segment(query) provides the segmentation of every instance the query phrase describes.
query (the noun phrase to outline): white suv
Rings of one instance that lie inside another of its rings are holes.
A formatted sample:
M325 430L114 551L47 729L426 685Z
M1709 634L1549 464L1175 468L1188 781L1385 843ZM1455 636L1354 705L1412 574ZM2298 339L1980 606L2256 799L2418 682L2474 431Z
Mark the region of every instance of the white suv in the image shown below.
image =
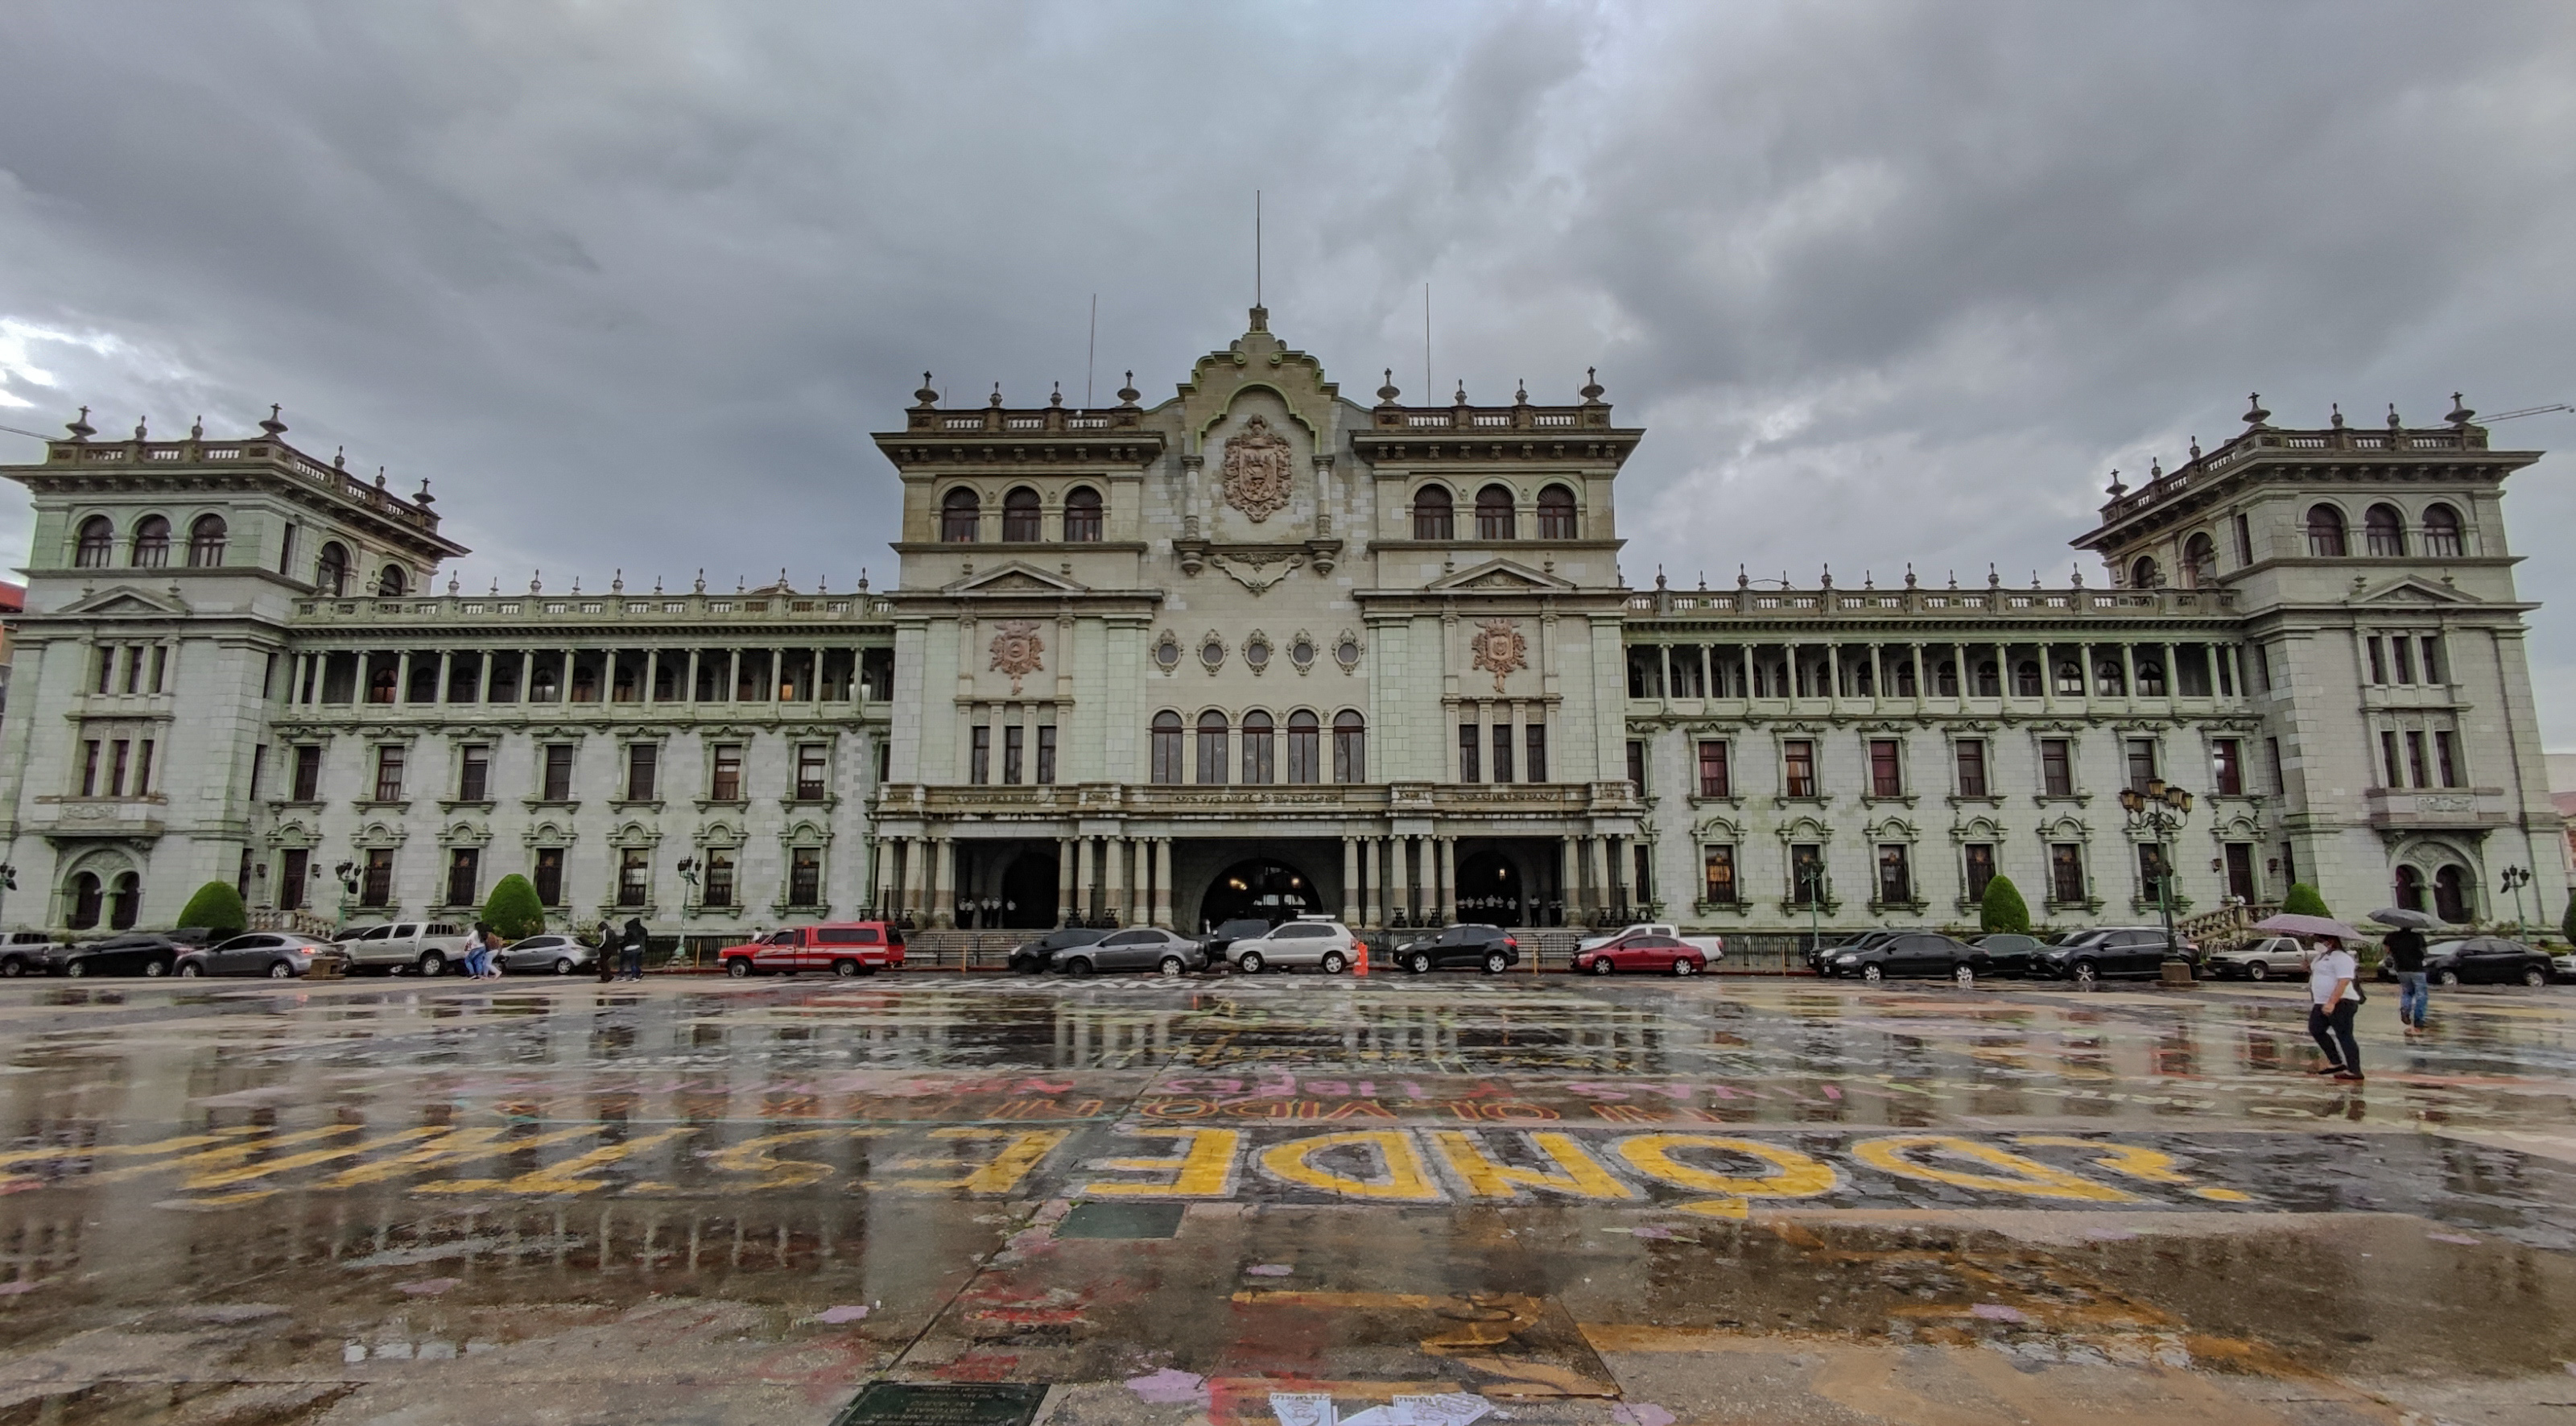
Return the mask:
M1340 974L1349 968L1358 955L1359 941L1348 928L1330 917L1301 917L1272 928L1266 935L1236 940L1226 951L1236 970L1248 975L1271 969L1313 968L1328 974Z

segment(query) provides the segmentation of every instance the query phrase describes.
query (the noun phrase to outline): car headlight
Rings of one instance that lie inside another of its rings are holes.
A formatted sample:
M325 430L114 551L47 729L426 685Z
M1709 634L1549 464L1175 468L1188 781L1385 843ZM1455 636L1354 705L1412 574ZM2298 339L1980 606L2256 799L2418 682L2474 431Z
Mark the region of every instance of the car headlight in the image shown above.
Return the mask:
M1855 953L1846 953L1835 957L1836 964L1854 964L1861 958Z

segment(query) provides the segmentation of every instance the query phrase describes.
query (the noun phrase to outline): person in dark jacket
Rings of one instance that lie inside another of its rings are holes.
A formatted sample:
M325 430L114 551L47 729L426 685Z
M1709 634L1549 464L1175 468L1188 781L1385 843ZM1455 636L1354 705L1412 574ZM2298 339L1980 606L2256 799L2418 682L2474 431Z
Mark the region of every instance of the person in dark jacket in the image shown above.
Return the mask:
M604 920L597 928L595 942L587 942L595 945L595 961L599 983L608 983L616 978L621 958L618 933Z
M2410 1031L2424 1028L2429 999L2428 979L2425 971L2426 941L2419 929L2400 928L2384 940L2384 950L2399 986L2399 1012L2402 1024Z
M625 979L641 983L643 960L650 939L641 918L630 918L622 932L622 973Z

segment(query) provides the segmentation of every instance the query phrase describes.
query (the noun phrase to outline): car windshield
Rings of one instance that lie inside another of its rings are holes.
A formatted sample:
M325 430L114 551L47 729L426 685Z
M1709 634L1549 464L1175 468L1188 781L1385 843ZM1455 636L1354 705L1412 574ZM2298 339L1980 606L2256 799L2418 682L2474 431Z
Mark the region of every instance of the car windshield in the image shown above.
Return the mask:
M1221 923L1213 933L1220 938L1243 938L1263 935L1269 931L1271 923L1264 919L1256 918L1238 918Z
M2072 930L2052 934L2040 943L2047 946L2069 946L2088 943L2096 939L2103 933L2097 930Z
M2428 953L2438 955L2457 954L2471 943L2466 940L2453 940L2438 943L2429 948Z

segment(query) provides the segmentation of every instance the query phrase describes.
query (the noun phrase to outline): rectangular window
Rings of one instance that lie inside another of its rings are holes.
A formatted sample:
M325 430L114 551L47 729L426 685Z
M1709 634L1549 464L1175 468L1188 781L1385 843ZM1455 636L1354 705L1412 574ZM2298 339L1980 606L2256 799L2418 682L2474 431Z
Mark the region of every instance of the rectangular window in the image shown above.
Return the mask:
M79 795L83 797L93 797L97 795L103 743L99 740L85 740Z
M2224 866L2230 896L2241 902L2251 903L2258 898L2254 868L2253 845L2248 843L2226 843L2224 850Z
M1493 763L1493 780L1497 783L1511 783L1514 779L1512 732L1510 724L1495 724L1492 729L1491 744Z
M95 693L103 695L112 693L116 656L116 647L103 645L97 647L95 652L96 664Z
M2421 667L2424 682L2429 685L2440 685L2447 682L2440 658L2440 645L2437 638L2428 635L2421 640Z
M146 738L139 743L132 794L137 797L149 795L156 741Z
M2062 905L2080 904L2087 900L2085 874L2081 843L2059 843L2051 845L2051 900Z
M1004 737L1002 779L1003 785L1018 785L1024 781L1024 748L1026 728L1014 722L1003 727Z
M1526 726L1524 736L1525 752L1525 774L1529 782L1542 783L1549 781L1547 737L1545 724L1533 723Z
M1712 739L1697 742L1699 794L1707 798L1726 798L1731 796L1731 783L1727 742Z
M2250 565L2254 560L2249 517L2243 514L2233 516L2233 526L2239 566Z
M2392 637L2389 642L2396 683L2409 686L2415 682L2413 653L2414 645L2411 639L2403 637Z
M1908 849L1905 844L1883 844L1878 849L1877 865L1879 901L1886 905L1910 903L1912 898Z
M1241 780L1245 785L1260 786L1272 784L1276 779L1277 730L1273 721L1267 714L1257 712L1246 715L1240 736Z
M318 800L318 788L324 749L319 745L297 745L294 750L295 760L291 800L298 802L313 802Z
M828 792L828 745L819 743L798 744L796 755L795 800L808 802L824 800Z
M2236 694L2236 649L2232 646L2218 646L2213 649L2219 694L2233 698Z
M1893 739L1872 739L1869 744L1873 797L1898 797L1904 794L1898 741Z
M393 851L389 848L374 848L365 852L359 900L361 907L384 908L390 905L392 900Z
M2167 871L2162 847L2153 843L2144 843L2137 846L2140 895L2143 900L2158 900L2166 894Z
M461 847L451 849L448 869L445 904L453 908L476 905L479 898L479 847Z
M1818 795L1815 771L1814 748L1812 741L1800 739L1783 741L1783 781L1784 795L1790 797L1814 797Z
M1647 768L1646 745L1643 740L1629 740L1626 745L1626 775L1634 793L1641 796L1647 791L1646 772Z
M616 905L622 908L639 908L649 904L650 880L650 850L646 848L622 848L619 852L619 865L616 898Z
M2244 780L2242 764L2242 745L2240 740L2228 738L2214 740L2211 745L2214 789L2217 794L2227 796L2241 796L2244 792Z
M717 744L711 750L710 800L726 802L742 800L743 747L738 744Z
M989 784L992 747L992 729L989 724L977 723L970 728L969 782L974 785Z
M2382 640L2375 635L2365 639L2369 680L2373 685L2383 685L2388 682L2387 669Z
M1150 732L1151 756L1150 776L1153 783L1160 785L1177 785L1183 781L1183 734L1178 715L1159 714ZM1292 761L1292 781L1295 762L1296 736L1292 730L1291 739Z
M543 747L542 800L550 802L562 802L571 800L576 747L569 744L553 744Z
M1735 848L1731 845L1717 845L1704 848L1704 900L1711 905L1737 905L1739 895L1735 859Z
M374 800L380 802L394 802L402 799L406 754L406 749L399 745L385 745L377 748L374 784Z
M481 802L490 800L490 749L488 745L473 744L461 747L458 800L464 802Z
M2182 697L2207 698L2211 691L2209 660L2211 649L2200 645L2186 645L2177 650L2177 659L2175 685L2177 693Z
M112 797L124 796L131 751L130 740L118 739L112 743L112 764L106 793Z
M1961 740L1955 744L1958 794L1963 797L1984 797L1989 795L1986 760L1986 748L1983 740Z
M2456 788L2464 785L2458 769L2455 733L2447 730L2438 730L2433 735L2440 785L2446 788Z
M2276 796L2286 796L2286 770L2279 738L2270 736L2266 741L2267 758L2272 790Z
M2070 739L2042 739L2040 745L2044 795L2052 797L2072 797L2074 793Z
M2429 779L2424 734L2420 731L2411 730L2404 734L2411 785L2419 788L2433 785Z
M630 801L650 801L656 798L658 790L658 745L653 743L637 743L628 745L624 797Z
M145 656L145 646L128 646L123 688L124 693L131 695L141 693L143 685L142 679Z
M1791 844L1789 851L1790 884L1788 906L1803 909L1822 901L1826 892L1824 863L1820 844Z
M802 847L792 849L789 877L789 900L791 905L802 907L821 905L821 852L819 848Z
M309 849L291 848L281 853L280 878L276 891L276 902L280 909L299 910L306 905L306 886L311 866Z
M533 888L541 904L548 907L557 907L564 904L564 872L565 852L563 848L537 848L535 854L533 873Z
M2382 786L2390 788L2404 787L2396 732L2383 730L2380 734L2383 780Z
M168 648L163 645L153 645L151 652L149 687L150 692L157 695L164 691Z
M2149 739L2130 739L2125 742L2128 787L2143 794L2150 783L2158 777L2155 740Z
M1366 781L1365 751L1365 726L1355 713L1336 714L1333 732L1333 757L1336 782L1344 784L1358 784Z
M1481 752L1482 740L1480 724L1462 723L1458 730L1459 756L1459 778L1462 783L1476 783L1482 781Z
M1995 875L1995 849L1992 844L1971 843L1964 846L1964 862L1967 896L1970 901L1982 902L1988 887Z
M735 871L734 854L731 850L710 848L704 854L705 872L703 904L710 907L731 907L735 905Z
M1697 698L1705 696L1704 651L1699 645L1671 646L1666 650L1672 695L1677 698Z
M1035 782L1040 785L1052 785L1056 780L1057 771L1056 764L1056 726L1042 723L1036 730L1037 745L1036 752Z
M1230 729L1221 715L1203 715L1196 730L1197 782L1203 785L1220 785L1226 782Z
M248 796L255 801L259 798L264 780L265 766L268 748L264 743L254 746L254 754L250 774Z

